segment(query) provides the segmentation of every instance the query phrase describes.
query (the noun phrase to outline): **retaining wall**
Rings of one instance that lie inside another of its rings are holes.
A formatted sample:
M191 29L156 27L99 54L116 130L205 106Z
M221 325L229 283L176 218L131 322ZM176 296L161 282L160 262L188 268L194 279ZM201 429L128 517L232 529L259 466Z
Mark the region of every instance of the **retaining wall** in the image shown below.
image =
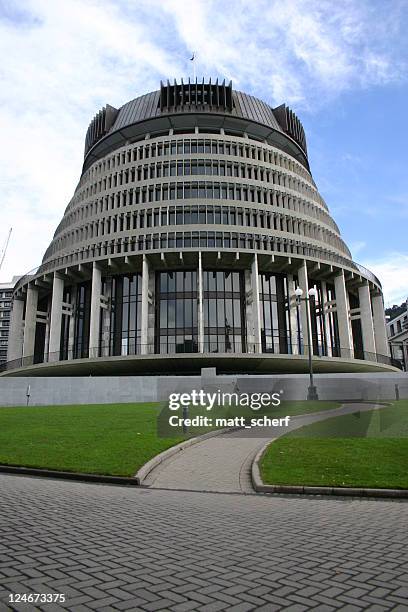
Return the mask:
M242 393L282 392L282 399L293 400L301 400L306 398L309 379L308 375L274 375L244 376L240 375L216 376L213 369L202 370L202 376L157 376L73 377L42 377L0 378L0 406L12 406L27 405L27 391L30 405L53 405L166 401L170 393L179 393L202 389L213 392L219 389L224 392L238 391ZM401 399L408 398L408 373L374 373L372 374L353 374L315 375L315 383L321 400L380 400L395 399L397 394Z

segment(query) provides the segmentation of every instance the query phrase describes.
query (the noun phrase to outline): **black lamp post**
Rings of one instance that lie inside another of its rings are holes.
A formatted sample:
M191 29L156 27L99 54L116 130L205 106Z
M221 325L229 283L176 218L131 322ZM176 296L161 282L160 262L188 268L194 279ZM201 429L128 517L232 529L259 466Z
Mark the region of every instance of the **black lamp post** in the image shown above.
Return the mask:
M303 290L299 287L295 288L296 303L299 305L303 300L306 304L307 333L308 349L309 375L310 379L307 396L307 400L315 401L319 399L316 386L314 385L313 370L313 350L311 334L310 317L310 301L314 306L314 301L317 296L317 291L315 287L308 289L308 295L302 298Z

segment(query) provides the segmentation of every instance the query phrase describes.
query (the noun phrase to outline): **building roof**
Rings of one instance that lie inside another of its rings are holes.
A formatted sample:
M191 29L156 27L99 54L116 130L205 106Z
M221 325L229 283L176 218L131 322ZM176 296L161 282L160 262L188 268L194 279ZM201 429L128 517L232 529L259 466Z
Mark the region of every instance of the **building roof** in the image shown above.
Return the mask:
M189 82L161 83L160 89L135 98L117 109L108 104L100 110L91 122L87 131L85 142L85 169L94 161L133 137L137 137L137 131L133 127L143 122L145 134L146 121L163 118L162 128L181 127L188 125L188 117L202 115L203 126L215 124L226 129L232 129L240 123L242 128L266 140L273 131L275 143L285 150L291 149L290 153L308 167L306 138L302 124L293 111L284 104L274 109L265 102L251 95L232 89L232 83L204 82ZM178 121L174 122L169 118L178 116ZM159 125L156 120L155 129Z

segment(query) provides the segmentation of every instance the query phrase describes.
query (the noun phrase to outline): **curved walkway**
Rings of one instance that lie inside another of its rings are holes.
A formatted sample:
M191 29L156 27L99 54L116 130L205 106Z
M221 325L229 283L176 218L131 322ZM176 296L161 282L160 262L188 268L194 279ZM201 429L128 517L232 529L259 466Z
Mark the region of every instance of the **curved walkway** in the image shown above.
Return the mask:
M261 427L253 429L235 431L206 439L179 452L161 463L149 473L143 484L155 488L233 493L253 493L251 478L251 466L256 454L268 439L272 440L288 432L303 426L332 417L384 407L376 404L351 403L335 409L307 415L292 416L289 427Z

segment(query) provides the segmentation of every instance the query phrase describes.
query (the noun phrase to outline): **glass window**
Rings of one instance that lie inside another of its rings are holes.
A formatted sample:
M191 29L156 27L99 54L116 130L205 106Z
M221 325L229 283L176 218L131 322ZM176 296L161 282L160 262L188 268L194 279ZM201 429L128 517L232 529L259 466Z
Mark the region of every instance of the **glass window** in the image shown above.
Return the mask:
M290 323L289 304L289 300L286 277L278 274L259 273L261 328L261 333L262 351L267 352L285 354L292 353Z
M246 343L245 312L245 297L243 272L219 271L203 271L203 294L205 350L211 352L244 352Z
M156 319L155 344L156 353L185 353L198 352L197 302L197 271L169 271L156 273L156 291L158 302L158 307Z
M90 308L91 304L91 290L90 281L77 285L77 294L75 314L74 356L74 358L88 357L89 343ZM98 347L91 347L94 349Z

